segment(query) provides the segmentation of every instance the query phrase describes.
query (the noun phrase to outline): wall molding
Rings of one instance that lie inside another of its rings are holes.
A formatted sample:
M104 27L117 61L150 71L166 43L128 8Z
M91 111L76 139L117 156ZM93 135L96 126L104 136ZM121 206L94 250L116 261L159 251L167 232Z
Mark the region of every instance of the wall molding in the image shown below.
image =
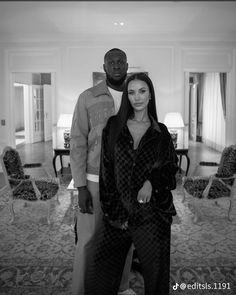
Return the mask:
M182 65L185 71L202 71L207 72L211 71L226 72L230 72L233 66L232 62L233 58L233 48L226 48L208 47L204 48L194 47L196 48L190 47L182 47Z

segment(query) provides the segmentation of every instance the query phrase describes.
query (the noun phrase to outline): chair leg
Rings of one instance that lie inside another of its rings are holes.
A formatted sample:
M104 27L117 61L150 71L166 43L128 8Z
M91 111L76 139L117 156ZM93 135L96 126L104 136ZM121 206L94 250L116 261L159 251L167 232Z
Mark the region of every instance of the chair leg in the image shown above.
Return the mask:
M183 197L181 202L184 203L186 196L186 191L184 187L185 181L186 181L186 177L184 176L182 179L182 183Z
M216 201L215 200L215 205L219 207L219 203Z
M184 203L186 198L186 192L184 188L183 189L182 199L181 202Z
M51 200L47 200L49 201L46 201L47 205L47 222L49 226L51 222L50 219L50 214L51 204Z
M14 207L13 206L14 201L12 198L9 202L9 208L11 215L10 223L13 223L15 219Z
M230 216L232 211L233 205L233 198L230 197L229 202L230 202L229 206L228 215L228 220L231 221L232 221L232 218Z
M200 202L198 198L194 197L193 198L193 203L192 201L194 212L193 222L196 223L201 220L202 216L202 214L199 207L199 202Z
M57 193L56 196L56 200L58 205L60 205L59 197L59 193Z
M58 191L56 195L57 204L60 205L59 197L60 185L60 179L58 178L56 178L56 181L59 187Z

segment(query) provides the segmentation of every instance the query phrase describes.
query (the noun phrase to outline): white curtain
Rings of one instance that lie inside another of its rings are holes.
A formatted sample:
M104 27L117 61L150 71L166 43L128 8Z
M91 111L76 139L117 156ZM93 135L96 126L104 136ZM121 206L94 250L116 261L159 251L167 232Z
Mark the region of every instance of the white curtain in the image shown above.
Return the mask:
M223 112L221 97L220 82L220 77L219 73L205 73L204 76L203 109L202 120L203 124L202 133L202 139L204 143L208 146L221 152L225 146L225 120Z

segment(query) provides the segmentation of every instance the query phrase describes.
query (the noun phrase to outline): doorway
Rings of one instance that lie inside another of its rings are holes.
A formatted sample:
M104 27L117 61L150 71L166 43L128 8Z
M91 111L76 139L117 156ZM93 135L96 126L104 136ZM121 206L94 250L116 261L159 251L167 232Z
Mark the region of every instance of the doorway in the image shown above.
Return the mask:
M14 102L15 110L14 108L15 128L15 137L16 147L25 143L25 125L24 106L24 84L16 83L14 83Z
M227 80L227 73L211 72L190 72L188 76L188 105L189 139L196 142L204 142L207 146L221 152L225 146L226 138L226 112Z
M51 79L51 73L13 73L13 85L14 89L13 93L14 107L14 116L15 138L15 145L18 146L27 143L32 143L52 140L52 109L53 95Z

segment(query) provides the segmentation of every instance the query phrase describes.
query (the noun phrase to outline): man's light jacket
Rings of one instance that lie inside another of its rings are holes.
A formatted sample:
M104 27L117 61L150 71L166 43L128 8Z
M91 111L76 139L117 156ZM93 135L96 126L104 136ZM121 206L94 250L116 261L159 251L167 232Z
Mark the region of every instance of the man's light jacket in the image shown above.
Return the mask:
M99 175L100 156L101 148L101 141L102 131L106 124L109 117L115 113L114 102L105 81L102 81L101 83L84 91L79 97L76 104L73 116L71 129L70 152L70 163L75 187L85 186L87 181L87 174Z

